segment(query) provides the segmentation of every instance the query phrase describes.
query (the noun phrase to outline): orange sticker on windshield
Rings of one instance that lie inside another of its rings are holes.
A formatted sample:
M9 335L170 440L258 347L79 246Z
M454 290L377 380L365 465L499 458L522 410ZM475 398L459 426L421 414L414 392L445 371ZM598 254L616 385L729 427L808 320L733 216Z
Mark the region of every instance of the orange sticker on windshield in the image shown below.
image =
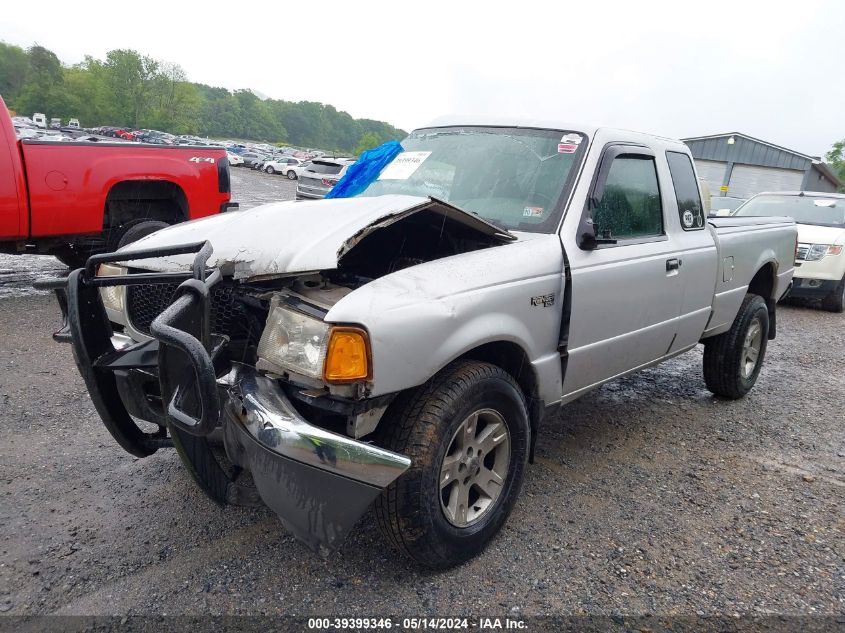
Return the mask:
M578 150L578 145L573 143L558 143L558 153L573 153Z
M525 207L523 213L523 217L541 217L545 209L541 207Z

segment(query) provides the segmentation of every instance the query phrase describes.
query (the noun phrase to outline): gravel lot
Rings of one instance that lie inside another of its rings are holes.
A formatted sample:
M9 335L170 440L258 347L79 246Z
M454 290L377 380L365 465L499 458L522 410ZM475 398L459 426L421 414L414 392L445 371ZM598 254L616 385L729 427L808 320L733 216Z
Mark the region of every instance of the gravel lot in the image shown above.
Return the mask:
M53 298L39 294L20 295L34 277L64 270L48 257L3 257L0 275L0 413L5 429L0 456L0 611L12 614L336 614L340 615L507 614L845 614L845 389L843 315L783 305L778 339L771 344L758 386L739 403L716 400L704 389L699 349L661 366L607 385L566 408L540 432L536 463L528 469L523 495L505 529L484 554L460 568L444 573L424 572L392 552L378 534L373 518L366 514L341 552L327 561L316 557L288 535L268 509L216 508L189 479L174 451L163 450L142 461L121 451L99 421L66 346L55 344L48 337L59 319ZM292 197L293 184L280 177L234 169L234 198L245 206Z

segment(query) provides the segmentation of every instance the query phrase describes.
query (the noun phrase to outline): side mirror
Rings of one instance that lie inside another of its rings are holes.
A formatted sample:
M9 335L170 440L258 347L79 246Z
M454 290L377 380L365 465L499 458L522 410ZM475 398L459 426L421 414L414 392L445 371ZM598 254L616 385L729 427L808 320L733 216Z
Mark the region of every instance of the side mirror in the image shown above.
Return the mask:
M586 217L582 221L579 227L578 238L578 246L583 250L595 250L601 245L610 245L617 244L617 240L610 235L610 231L605 231L600 238L597 234L595 225L590 217Z

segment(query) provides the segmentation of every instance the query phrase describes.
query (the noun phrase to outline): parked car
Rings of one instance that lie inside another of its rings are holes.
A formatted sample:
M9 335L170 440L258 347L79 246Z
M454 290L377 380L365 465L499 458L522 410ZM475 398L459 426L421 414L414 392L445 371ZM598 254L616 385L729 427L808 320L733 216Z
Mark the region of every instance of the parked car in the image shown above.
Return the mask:
M710 200L711 214L720 217L730 216L738 207L746 201L746 199L726 196L711 196Z
M58 130L62 127L62 123L60 118L51 118L49 127L52 129Z
M75 118L70 118L67 127L71 129L79 130L81 128L79 120Z
M286 177L291 180L296 180L305 168L307 161L305 161L291 157L281 157L266 161L262 165L262 170L270 174L278 173Z
M83 265L90 254L115 248L168 225L221 212L230 206L229 173L223 150L212 148L200 153L193 149L164 149L153 151L126 143L61 143L40 139L17 139L4 102L0 99L0 252L52 254L73 268ZM57 133L53 138L58 141L67 137Z
M226 155L230 166L239 166L244 164L244 159L240 155L227 151Z
M266 160L266 156L262 154L252 151L245 151L240 153L240 156L243 160L243 166L247 167L252 168L259 166Z
M736 217L757 217L767 215L782 215L791 217L797 222L798 238L795 266L796 271L789 297L821 299L822 307L829 311L841 313L845 308L845 213L845 194L800 191L796 192L768 192L757 194L736 210Z
M308 166L300 173L296 194L296 199L322 199L345 174L348 167L354 163L354 159L340 158L322 158L312 160Z
M21 127L15 127L15 132L18 139L31 138L40 138L41 136L37 128Z
M288 531L319 552L338 548L351 527L374 501L379 526L392 544L423 565L445 568L477 555L503 525L515 504L544 416L610 380L681 354L703 341L704 384L719 397L738 399L754 387L775 332L776 303L792 280L796 230L791 218L706 218L689 148L679 141L621 130L560 125L540 130L535 122L452 120L410 134L401 152L363 193L355 198L274 203L160 231L52 285L62 294L69 326L59 337L72 340L76 361L100 416L122 447L140 458L172 445L200 487L219 503L254 503L258 496L279 515ZM220 437L229 462L219 463L210 442ZM542 512L541 500L527 499L526 518ZM133 419L149 421L159 430L145 433Z
M42 113L34 113L32 119L35 126L42 129L46 129L47 127L46 115Z
M37 127L31 118L23 116L16 116L12 117L13 125L17 128L24 127L28 127L33 128Z

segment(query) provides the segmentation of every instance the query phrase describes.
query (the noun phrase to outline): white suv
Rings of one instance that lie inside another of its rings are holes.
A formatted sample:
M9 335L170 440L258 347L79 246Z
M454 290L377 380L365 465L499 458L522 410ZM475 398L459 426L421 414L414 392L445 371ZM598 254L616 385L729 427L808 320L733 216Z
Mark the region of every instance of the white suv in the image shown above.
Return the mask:
M284 156L266 161L262 166L262 170L269 174L279 173L291 180L296 180L306 167L307 161L288 156Z
M296 199L322 199L345 174L348 167L354 163L355 159L341 158L321 158L312 160L310 165L300 174L296 194Z
M845 213L845 194L802 191L798 192L766 192L758 194L736 210L736 216L761 216L772 215L792 217L797 222L798 236L793 287L790 292L791 297L821 299L823 308L840 314L845 308Z

